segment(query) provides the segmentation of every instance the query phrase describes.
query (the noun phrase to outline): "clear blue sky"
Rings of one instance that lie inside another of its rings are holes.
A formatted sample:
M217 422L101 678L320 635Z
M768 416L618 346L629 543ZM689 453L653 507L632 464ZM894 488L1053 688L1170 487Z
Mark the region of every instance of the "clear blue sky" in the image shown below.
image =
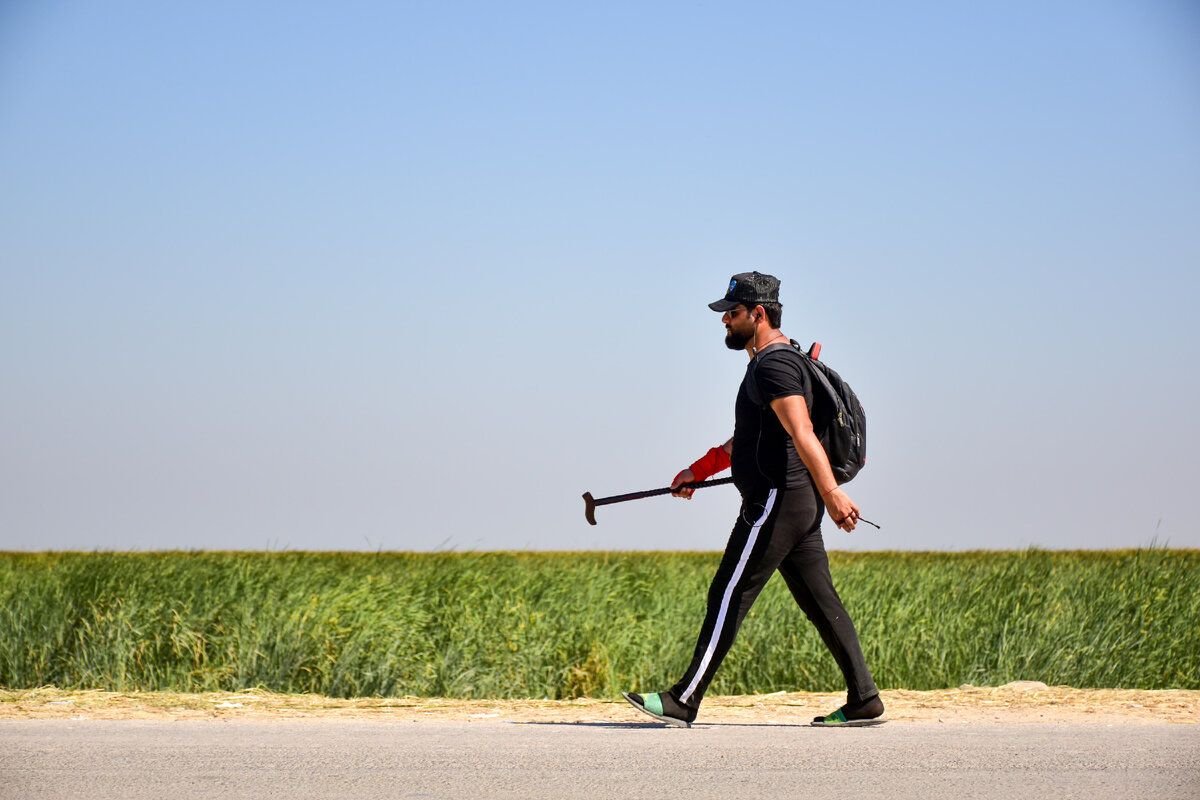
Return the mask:
M609 494L659 486L729 433L744 356L725 350L718 316L707 310L734 272L758 269L781 277L785 333L825 343L824 357L856 387L869 413L870 462L850 493L884 530L825 531L831 548L935 549L1200 545L1196 505L1200 329L1200 10L1183 0L941 3L285 3L7 2L0 6L0 549L119 548L476 549L720 549L738 510L732 487L709 490L690 503L663 498L601 509L597 528L584 523L580 493Z

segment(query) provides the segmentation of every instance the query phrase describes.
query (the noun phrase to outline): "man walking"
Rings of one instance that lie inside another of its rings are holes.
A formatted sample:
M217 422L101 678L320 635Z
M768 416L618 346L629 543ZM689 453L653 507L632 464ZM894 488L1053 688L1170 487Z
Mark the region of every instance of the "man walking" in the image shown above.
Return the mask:
M708 687L753 602L776 569L834 657L848 686L847 703L833 713L814 719L813 726L878 725L884 707L860 648L855 628L832 583L819 522L826 508L839 528L853 532L859 518L858 506L839 488L822 445L813 430L810 415L814 393L802 359L780 328L782 311L777 278L754 272L733 275L725 297L709 305L722 315L728 348L746 351L751 359L736 398L734 436L679 473L670 484L676 496L690 498L694 490L682 485L703 480L729 466L742 499L741 509L708 594L706 614L691 663L680 680L666 692L644 694L622 693L636 708L670 725L691 726Z

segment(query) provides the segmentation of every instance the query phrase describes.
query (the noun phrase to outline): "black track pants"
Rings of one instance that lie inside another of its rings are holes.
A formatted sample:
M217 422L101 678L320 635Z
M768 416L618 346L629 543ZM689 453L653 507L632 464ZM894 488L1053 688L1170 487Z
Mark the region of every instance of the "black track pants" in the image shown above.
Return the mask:
M833 585L820 527L825 507L811 486L797 489L771 489L762 495L744 498L740 517L735 525L715 577L709 589L706 614L691 663L681 680L669 690L681 705L697 709L715 673L732 644L743 619L773 572L778 568L798 604L816 628L841 669L848 688L848 702L856 703L878 693L861 651L855 628Z

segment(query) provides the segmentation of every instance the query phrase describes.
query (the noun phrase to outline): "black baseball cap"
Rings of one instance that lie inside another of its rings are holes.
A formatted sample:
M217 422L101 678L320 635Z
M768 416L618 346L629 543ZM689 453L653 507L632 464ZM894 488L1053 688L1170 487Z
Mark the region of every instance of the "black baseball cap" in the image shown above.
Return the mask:
M752 308L757 305L767 303L779 303L778 297L780 282L776 277L755 271L733 275L724 298L709 304L711 310L722 313L729 311L740 304Z

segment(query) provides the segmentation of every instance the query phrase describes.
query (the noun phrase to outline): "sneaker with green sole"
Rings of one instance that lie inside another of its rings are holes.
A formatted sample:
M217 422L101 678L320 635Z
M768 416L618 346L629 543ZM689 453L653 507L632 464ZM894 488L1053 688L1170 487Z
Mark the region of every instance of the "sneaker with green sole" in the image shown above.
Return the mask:
M691 711L680 705L667 693L648 693L644 695L628 692L622 692L622 696L632 705L639 710L670 726L681 727L690 727L695 717L695 712Z
M830 714L817 717L810 724L815 727L861 727L878 725L887 721L879 718L884 713L884 705L877 695L854 705L848 703Z

